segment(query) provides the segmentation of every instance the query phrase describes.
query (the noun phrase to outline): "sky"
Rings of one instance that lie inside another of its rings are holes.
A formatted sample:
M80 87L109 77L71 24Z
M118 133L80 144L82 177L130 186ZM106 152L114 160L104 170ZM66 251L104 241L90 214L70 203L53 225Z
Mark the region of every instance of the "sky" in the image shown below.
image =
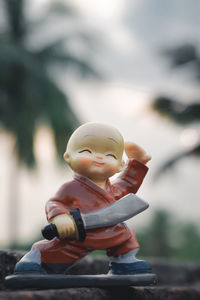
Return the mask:
M150 221L155 211L162 208L169 210L178 220L191 220L199 223L199 159L186 159L164 175L157 181L153 180L155 174L161 164L172 155L189 147L199 139L199 125L195 124L184 128L175 125L162 118L150 108L151 100L159 94L165 94L187 102L199 98L199 87L193 80L192 73L181 70L172 70L168 61L162 54L162 50L169 46L174 46L186 41L193 42L199 45L199 1L193 1L194 5L185 0L170 0L166 2L155 0L123 0L103 1L95 0L74 0L70 3L80 10L81 17L79 26L95 33L99 39L99 45L91 57L99 69L106 77L106 81L98 82L93 80L86 82L78 82L63 73L57 74L58 83L66 93L70 93L72 106L82 122L97 121L108 123L117 127L123 135L125 140L132 141L140 145L152 156L152 160L149 164L149 173L138 193L139 196L150 203L150 209L128 222L132 226L138 228ZM20 217L20 240L27 240L32 235L37 235L38 230L46 224L44 209L45 202L53 195L63 183L71 178L72 174L65 166L63 161L63 168L58 167L55 161L55 153L52 135L48 129L44 127L37 132L35 150L38 162L38 168L35 172L29 173L23 168L17 176L20 196L19 203L21 208ZM8 212L9 208L9 188L10 179L15 181L15 167L11 150L13 141L11 137L0 131L0 162L1 166L0 175L0 210L4 212L1 219L3 225L0 229L0 243L6 243L9 239L5 228L9 228ZM42 10L47 0L34 0L30 15Z

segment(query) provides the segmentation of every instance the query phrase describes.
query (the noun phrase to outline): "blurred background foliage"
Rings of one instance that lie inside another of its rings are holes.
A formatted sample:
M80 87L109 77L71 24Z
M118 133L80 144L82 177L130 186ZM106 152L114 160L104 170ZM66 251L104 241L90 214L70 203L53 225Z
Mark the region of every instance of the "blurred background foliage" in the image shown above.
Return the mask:
M41 45L35 39L35 34L41 32L45 26L48 26L51 16L74 18L77 17L73 9L63 1L50 1L46 10L45 14L33 20L29 20L26 9L27 4L25 0L3 0L1 4L1 8L5 17L5 23L0 32L0 63L1 67L0 76L0 122L6 130L10 131L16 137L15 149L19 161L24 163L28 167L34 166L35 160L33 148L34 146L34 135L36 130L41 123L45 123L50 126L54 134L55 141L58 157L62 157L64 151L66 146L66 141L74 130L79 124L79 122L69 103L69 95L61 90L54 74L53 69L57 66L67 69L70 68L75 68L82 77L86 77L93 76L98 77L99 75L89 61L88 57L77 55L69 49L70 39L75 37L80 40L89 47L89 41L90 33L73 32L60 36L59 33L52 39L46 38ZM33 42L30 37L34 37ZM63 31L61 26L60 31Z
M185 127L190 124L200 122L200 99L195 99L192 101L188 99L187 103L185 103L180 99L173 99L167 96L162 96L162 95L155 98L152 105L153 109L157 111L164 117L168 118L168 120L173 122L179 126ZM198 85L200 82L200 55L196 46L191 44L187 44L171 49L165 50L163 54L169 59L172 69L184 67L187 71L188 68L192 72L194 80ZM190 156L200 157L200 138L197 143L190 149L182 152L172 157L167 161L163 163L157 172L157 176L159 176L179 161L184 158Z
M1 12L4 17L4 22L0 29L0 124L6 130L14 136L15 140L13 151L16 155L18 163L23 165L29 168L35 166L34 141L36 131L42 124L50 127L54 135L57 157L61 160L65 149L67 140L73 131L80 123L69 102L69 96L66 91L62 91L57 80L55 71L56 67L68 69L75 69L80 76L78 77L86 78L90 77L101 78L93 65L89 62L89 50L87 55L76 55L70 48L70 41L75 38L89 49L92 44L92 36L90 32L67 32L63 35L63 29L60 25L60 30L61 34L54 35L50 40L48 36L38 43L36 36L44 30L45 26L49 26L51 31L51 18L54 17L54 26L56 21L63 17L68 19L77 17L76 12L68 5L63 1L49 1L48 5L43 15L30 20L27 11L27 1L23 0L2 0L0 4ZM19 175L16 170L10 172L15 173L11 178L11 181L15 180L15 184L11 183L12 188L10 194L10 216L11 224L10 235L13 242L10 246L12 248L16 247L17 240L19 219L18 214L19 209L17 179Z
M166 211L162 210L156 212L152 221L147 227L138 233L139 240L143 246L141 249L141 255L146 256L164 257L183 260L199 260L200 254L200 234L199 229L193 222L177 222L175 218ZM192 124L200 122L200 99L189 100L185 103L180 99L173 99L164 94L155 98L153 102L152 107L164 117L178 126L186 127L188 124ZM196 46L192 44L186 44L174 48L165 50L163 53L168 59L171 66L171 70L182 67L187 70L192 70L192 75L198 86L200 82L200 55ZM188 150L184 151L175 155L162 164L160 168L157 171L156 178L160 177L164 172L168 170L182 159L193 156L200 158L200 141L198 140L196 144Z
M140 251L140 255L148 257L161 257L169 259L182 260L199 260L200 246L200 234L199 229L196 225L191 222L185 222L177 221L175 217L166 211L160 210L155 213L153 218L149 225L137 232L138 239L141 246Z

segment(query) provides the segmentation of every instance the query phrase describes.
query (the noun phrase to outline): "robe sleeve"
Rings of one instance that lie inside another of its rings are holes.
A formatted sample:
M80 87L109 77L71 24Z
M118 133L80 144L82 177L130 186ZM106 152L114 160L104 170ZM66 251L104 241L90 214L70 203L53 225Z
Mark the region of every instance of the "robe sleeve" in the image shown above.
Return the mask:
M48 200L45 207L46 216L48 221L50 221L50 220L58 215L63 214L70 214L66 204L67 202L67 198L65 190L66 190L65 185L63 185L58 191L55 196Z
M145 176L148 170L148 167L140 162L136 160L129 160L121 174L114 181L111 186L112 192L116 200L130 193L136 193L142 183Z

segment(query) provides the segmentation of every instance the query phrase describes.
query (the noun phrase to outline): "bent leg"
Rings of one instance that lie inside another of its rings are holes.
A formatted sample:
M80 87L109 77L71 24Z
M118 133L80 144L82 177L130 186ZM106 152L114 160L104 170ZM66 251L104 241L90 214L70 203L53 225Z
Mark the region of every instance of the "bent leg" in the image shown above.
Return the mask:
M54 239L49 241L47 240L43 240L38 242L33 245L33 247L38 249L40 251L41 255L41 262L47 264L51 263L60 264L71 264L77 261L82 258L89 253L93 249L89 249L82 243L77 241L65 239L61 239L55 238Z
M108 255L110 259L109 270L109 274L138 274L147 273L151 272L152 269L149 263L145 261L139 260L136 257L136 255L139 250L139 245L136 238L134 231L133 230L132 235L132 236L129 240L117 247L112 248L107 250L107 255Z
M32 249L16 264L14 272L19 274L20 273L37 273L60 274L64 273L67 268L90 252L89 250L78 243L79 242L70 241L66 239L61 239L55 238L51 241L43 240L33 244Z
M118 257L127 253L131 251L139 248L139 244L136 237L134 230L132 230L131 233L131 237L127 240L119 245L116 246L111 248L107 249L107 255L110 257Z
M60 274L65 272L67 268L68 268L74 263L82 258L90 252L91 250L90 251L78 242L76 241L71 241L66 239L62 239L54 238L54 239L50 241L44 240L38 242L33 245L40 253L41 255L41 263L43 268L47 273L51 274L53 273Z

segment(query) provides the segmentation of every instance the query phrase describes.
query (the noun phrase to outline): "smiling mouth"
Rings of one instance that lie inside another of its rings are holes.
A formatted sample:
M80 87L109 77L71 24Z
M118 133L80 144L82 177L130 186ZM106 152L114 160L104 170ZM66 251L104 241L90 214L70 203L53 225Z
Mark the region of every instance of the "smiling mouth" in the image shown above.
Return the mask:
M101 166L105 164L103 163L102 163L94 161L93 163L98 166Z

